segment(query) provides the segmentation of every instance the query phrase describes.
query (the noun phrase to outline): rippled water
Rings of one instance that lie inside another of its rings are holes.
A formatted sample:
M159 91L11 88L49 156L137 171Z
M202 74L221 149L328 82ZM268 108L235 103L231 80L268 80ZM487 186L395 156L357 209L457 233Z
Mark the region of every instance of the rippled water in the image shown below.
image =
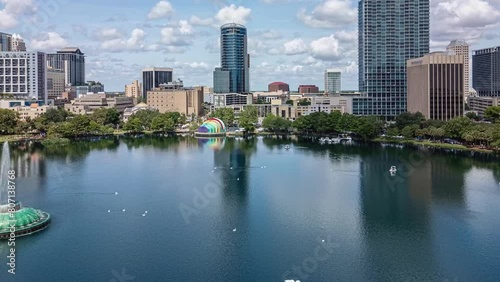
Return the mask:
M365 145L321 145L304 140L257 138L248 141L231 139L201 141L196 139L147 137L140 139L131 138L75 142L71 146L45 149L34 146L11 146L11 158L18 175L16 197L26 205L49 212L53 219L51 226L38 234L16 240L16 276L7 273L8 245L0 243L0 281L282 281L286 278L308 281L499 281L500 275L500 171L498 159L446 152ZM393 164L399 168L393 177L388 171Z

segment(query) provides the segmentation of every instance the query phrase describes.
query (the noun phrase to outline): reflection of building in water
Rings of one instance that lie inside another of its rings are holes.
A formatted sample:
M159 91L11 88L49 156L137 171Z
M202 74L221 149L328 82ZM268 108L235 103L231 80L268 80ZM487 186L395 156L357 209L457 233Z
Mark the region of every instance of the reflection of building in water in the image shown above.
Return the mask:
M21 178L44 177L46 173L46 166L44 158L39 153L35 152L36 153L22 152L13 150L11 154L12 163L12 167L16 172L16 177Z
M213 150L221 150L224 146L225 142L225 138L198 138L198 142L200 147L207 147Z
M377 150L366 156L362 156L361 166L360 195L360 207L363 226L364 243L366 259L370 273L379 273L378 277L370 277L374 280L390 280L396 277L411 276L420 278L424 280L432 280L439 271L434 260L435 245L439 244L435 237L436 232L431 213L433 199L446 200L460 206L464 204L464 171L459 165L453 164L446 160L457 163L453 158L436 156L432 156L423 152L387 148L383 150ZM390 176L388 170L394 164L398 170L395 176ZM421 258L428 257L427 261ZM387 267L392 265L396 267Z

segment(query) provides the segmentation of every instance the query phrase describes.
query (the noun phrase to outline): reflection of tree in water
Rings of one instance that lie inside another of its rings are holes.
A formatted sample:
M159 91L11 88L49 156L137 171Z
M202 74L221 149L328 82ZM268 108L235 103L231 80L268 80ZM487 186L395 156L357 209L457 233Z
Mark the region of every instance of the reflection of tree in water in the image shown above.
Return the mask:
M111 138L100 139L96 141L89 141L85 140L73 141L69 144L64 146L53 145L47 146L37 145L38 150L48 159L52 159L77 160L85 158L90 152L95 151L100 151L104 150L115 151L118 149L120 142L118 138L113 137Z
M197 139L191 137L175 136L169 136L167 137L151 135L148 135L137 138L131 137L121 137L122 142L126 145L129 150L131 149L143 147L151 147L160 149L164 149L177 148L182 145L186 147L198 147L198 143Z

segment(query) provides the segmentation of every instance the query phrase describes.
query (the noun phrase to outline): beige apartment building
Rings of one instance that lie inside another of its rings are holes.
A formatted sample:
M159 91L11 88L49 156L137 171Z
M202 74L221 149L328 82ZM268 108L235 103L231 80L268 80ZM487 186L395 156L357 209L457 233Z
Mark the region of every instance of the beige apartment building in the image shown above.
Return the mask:
M471 96L468 100L468 104L470 108L471 111L476 111L480 116L484 116L484 113L487 108L494 106L500 106L500 98L498 97L475 97Z
M82 97L74 99L70 104L65 104L65 109L75 114L92 114L94 110L101 108L116 108L118 112L123 113L126 108L134 107L133 98L129 97L108 97L104 94L89 94Z
M48 98L51 99L55 99L60 98L62 97L62 93L65 92L66 87L65 82L65 74L64 70L49 68L47 70L47 82Z
M29 119L33 120L37 118L48 111L50 109L57 109L57 107L50 105L39 106L38 104L32 104L29 106L19 106L11 108L10 109L18 113L21 120L25 120Z
M442 52L428 54L423 57L409 60L407 62L407 108L409 112L421 112L428 119L447 121L464 115L464 73L464 56L460 55L448 55Z
M470 55L469 44L464 40L454 40L450 42L450 43L447 47L447 51L452 55L460 55L464 56L464 92L465 100L466 102L470 94Z
M131 97L135 99L139 98L137 97L142 97L142 83L141 83L137 80L135 80L132 84L128 85L125 86L125 96L127 97Z
M178 88L169 88L161 87L147 92L147 104L151 107L158 109L160 113L173 112L178 112L187 116L194 114L198 116L203 115L203 89L187 88L180 87Z

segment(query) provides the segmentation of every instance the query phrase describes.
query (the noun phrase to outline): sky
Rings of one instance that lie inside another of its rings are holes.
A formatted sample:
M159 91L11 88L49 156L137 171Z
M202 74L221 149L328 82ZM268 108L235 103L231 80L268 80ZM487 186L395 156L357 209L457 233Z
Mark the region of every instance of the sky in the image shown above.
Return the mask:
M167 1L147 0L0 0L0 31L19 34L25 39L29 51L54 52L64 47L79 47L86 55L86 79L104 82L106 91L124 91L124 86L141 77L141 69L150 66L174 68L174 79L182 79L185 86L204 85L212 86L212 70L220 64L220 25L230 22L244 24L248 30L248 42L251 59L251 91L267 90L268 83L279 81L289 83L292 90L303 84L315 84L324 89L324 70L332 68L342 71L342 90L354 90L358 89L357 74L357 0L171 0ZM452 39L466 39L471 45L472 50L500 45L500 0L431 0L431 51L443 50Z

